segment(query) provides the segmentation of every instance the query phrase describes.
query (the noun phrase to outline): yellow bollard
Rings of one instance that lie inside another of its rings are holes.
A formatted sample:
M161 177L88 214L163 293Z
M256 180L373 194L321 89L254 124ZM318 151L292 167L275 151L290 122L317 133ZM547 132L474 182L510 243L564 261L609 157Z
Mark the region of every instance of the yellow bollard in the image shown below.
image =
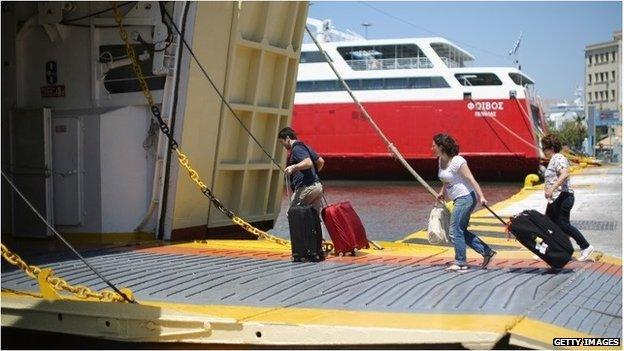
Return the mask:
M525 177L524 186L524 188L529 188L534 186L538 184L540 180L538 175L534 174L530 174Z

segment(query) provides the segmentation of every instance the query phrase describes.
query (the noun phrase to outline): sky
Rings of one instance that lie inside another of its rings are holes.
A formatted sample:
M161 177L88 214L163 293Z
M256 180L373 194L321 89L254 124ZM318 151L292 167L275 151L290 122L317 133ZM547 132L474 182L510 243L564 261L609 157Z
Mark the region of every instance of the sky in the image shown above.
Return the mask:
M308 16L318 19L330 19L337 30L349 29L364 36L364 28L361 23L371 23L368 32L368 39L380 39L439 36L444 37L472 54L476 58L469 66L513 66L513 60L508 54L522 31L522 39L517 54L522 70L536 82L535 86L542 99L564 99L573 100L576 87L584 84L585 68L584 50L586 45L612 40L614 31L622 29L622 3L618 1L540 1L510 2L479 1L442 2L408 1L312 1Z

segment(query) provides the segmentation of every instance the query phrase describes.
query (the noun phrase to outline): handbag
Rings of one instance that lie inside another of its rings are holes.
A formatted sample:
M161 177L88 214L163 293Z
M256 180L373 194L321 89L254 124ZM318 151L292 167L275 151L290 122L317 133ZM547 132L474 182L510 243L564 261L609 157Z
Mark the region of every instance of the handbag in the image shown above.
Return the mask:
M435 207L431 210L428 223L428 239L429 243L434 244L448 243L452 242L452 238L450 234L450 211L444 205L437 203Z

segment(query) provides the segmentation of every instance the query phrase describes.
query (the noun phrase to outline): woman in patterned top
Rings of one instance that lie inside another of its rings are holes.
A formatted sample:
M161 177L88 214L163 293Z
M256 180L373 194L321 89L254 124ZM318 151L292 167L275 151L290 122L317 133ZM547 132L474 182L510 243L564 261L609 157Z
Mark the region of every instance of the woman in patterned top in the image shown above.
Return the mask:
M455 263L444 270L459 272L464 272L468 270L466 258L466 246L470 247L483 256L481 268L485 269L496 253L476 235L467 229L471 214L477 204L477 194L480 204L486 205L487 201L479 185L474 178L464 158L458 155L459 147L451 136L444 134L438 134L433 137L432 150L438 158L439 168L438 175L443 184L442 188L438 195L438 200L444 200L445 196L453 200L454 204L450 222L450 231L453 238L455 253Z
M580 231L570 223L570 213L575 201L574 193L570 185L569 176L569 163L565 156L560 153L562 146L558 138L553 134L548 134L541 141L543 151L546 157L551 159L545 172L545 196L548 201L546 215L562 229L567 234L572 237L581 248L581 254L579 261L586 261L594 250L593 246L589 244Z

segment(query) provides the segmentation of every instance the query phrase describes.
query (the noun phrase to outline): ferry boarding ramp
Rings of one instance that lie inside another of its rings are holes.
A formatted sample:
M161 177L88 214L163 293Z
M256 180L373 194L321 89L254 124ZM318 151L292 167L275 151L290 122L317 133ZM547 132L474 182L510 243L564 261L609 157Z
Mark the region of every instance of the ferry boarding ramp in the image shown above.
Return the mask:
M479 349L516 346L552 349L555 337L622 337L621 315L621 259L607 255L593 257L597 262L572 262L560 271L553 271L513 241L503 240L504 228L482 209L473 214L471 226L487 243L498 246L499 253L488 270L477 269L481 258L469 252L470 273L445 273L442 268L454 257L452 248L410 243L421 234L415 233L400 242L383 242L384 250L361 250L356 256L332 257L321 263L292 263L289 248L269 241L245 241L211 240L202 242L165 244L157 242L82 250L88 260L118 286L130 288L139 304L87 302L70 297L53 301L41 299L37 282L3 262L2 271L2 326L61 332L120 341L270 347L387 347L391 345L430 347L466 347ZM28 262L50 268L73 284L83 284L100 290L107 287L69 253L45 254L39 252L24 257ZM617 196L610 195L621 181L621 170L605 167L586 170L574 176L578 198L591 203L598 196L615 203ZM611 247L621 231L621 215L617 213L595 213L595 207L580 205L576 218L594 218L615 224L587 231L591 239L595 234L612 237ZM542 193L536 189L526 189L493 207L505 216L520 207L540 206Z

